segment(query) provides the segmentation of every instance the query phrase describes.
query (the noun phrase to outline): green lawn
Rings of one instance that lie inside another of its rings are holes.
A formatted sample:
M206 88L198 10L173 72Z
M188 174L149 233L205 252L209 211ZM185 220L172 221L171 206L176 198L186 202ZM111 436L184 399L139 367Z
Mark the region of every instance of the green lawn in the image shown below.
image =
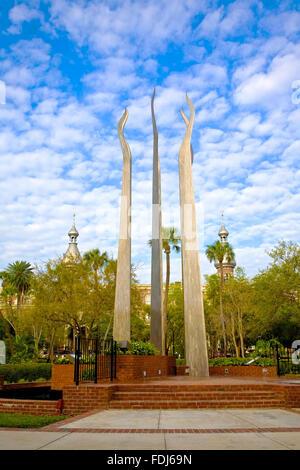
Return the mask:
M16 414L0 413L0 427L4 427L27 428L37 428L42 427L47 425L67 418L67 416L46 416L28 415Z

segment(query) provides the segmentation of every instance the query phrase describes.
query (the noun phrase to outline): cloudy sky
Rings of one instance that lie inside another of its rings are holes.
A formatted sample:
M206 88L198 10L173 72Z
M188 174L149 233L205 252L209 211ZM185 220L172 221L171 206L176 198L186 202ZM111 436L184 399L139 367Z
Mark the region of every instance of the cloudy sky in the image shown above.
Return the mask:
M180 106L189 114L185 98L186 90L197 110L192 138L194 153L193 169L202 275L213 273L214 269L205 258L205 247L216 240L223 209L230 242L235 249L237 264L244 267L248 275L253 276L270 262L266 252L281 239L299 242L300 70L300 4L296 1L279 2L247 0L226 2L199 0L31 0L20 1L1 0L0 87L0 186L0 269L19 259L40 263L66 252L74 207L81 253L97 247L116 256L122 171L122 156L117 133L117 124L126 106L130 112L124 133L131 149L133 169L132 220L132 262L138 266L138 276L141 282L150 283L150 250L146 243L151 235L152 137L150 101L154 86L156 90L155 110L159 134L159 150L162 174L163 225L179 227L178 152L186 128L180 114ZM179 256L173 256L172 281L181 279Z

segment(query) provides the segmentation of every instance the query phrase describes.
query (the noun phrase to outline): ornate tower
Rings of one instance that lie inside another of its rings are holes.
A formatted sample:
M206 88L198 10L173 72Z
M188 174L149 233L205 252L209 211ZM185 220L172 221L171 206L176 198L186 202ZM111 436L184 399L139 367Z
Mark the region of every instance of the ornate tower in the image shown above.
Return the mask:
M68 231L69 241L69 245L67 250L65 254L64 255L63 260L64 262L68 262L76 260L81 258L80 252L79 252L77 244L77 239L79 235L75 225L75 213L73 213L73 224L69 232Z
M230 261L227 258L227 256L224 257L223 266L223 276L225 281L228 277L228 276L233 274L234 273L234 269L236 265L236 262L234 258ZM220 229L218 233L220 240L222 244L228 243L228 237L229 233L225 226L224 227L223 212L222 214L222 224ZM217 270L218 275L221 276L220 268L220 264L218 260L216 258L214 264Z

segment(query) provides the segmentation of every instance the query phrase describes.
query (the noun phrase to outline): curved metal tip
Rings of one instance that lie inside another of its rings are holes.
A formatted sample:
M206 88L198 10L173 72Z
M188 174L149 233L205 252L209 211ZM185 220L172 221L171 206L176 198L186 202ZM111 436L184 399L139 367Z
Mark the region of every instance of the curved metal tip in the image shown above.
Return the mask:
M123 129L128 118L128 114L129 114L127 109L126 107L119 121L118 126L119 130Z
M182 107L181 109L181 114L184 120L187 127L188 127L189 123L189 121L184 112L183 111Z

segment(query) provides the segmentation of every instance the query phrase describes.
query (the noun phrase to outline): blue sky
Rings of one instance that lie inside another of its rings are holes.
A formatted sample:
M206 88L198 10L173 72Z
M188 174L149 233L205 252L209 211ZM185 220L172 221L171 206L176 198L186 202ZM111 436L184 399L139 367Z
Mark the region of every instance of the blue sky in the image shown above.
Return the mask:
M194 154L193 170L202 275L215 272L204 256L205 246L215 241L221 222L221 210L225 212L225 224L230 233L229 240L235 249L237 264L244 267L248 275L253 276L270 261L266 253L281 239L299 242L300 66L300 6L298 2L176 0L172 1L31 0L19 1L1 0L0 89L0 206L0 270L15 260L25 259L33 263L40 263L64 254L68 243L67 233L72 223L73 207L76 211L76 223L79 233L79 248L82 252L97 247L116 256L122 171L122 157L117 132L117 124L126 106L129 112L125 135L131 149L133 166L132 223L132 262L138 266L137 274L141 282L150 283L150 251L146 242L151 236L152 134L150 102L154 86L156 90L155 110L159 134L159 148L162 176L163 225L179 227L178 152L186 129L180 114L181 105L188 114L185 98L186 90L197 109L192 139ZM171 281L180 280L180 257L173 256Z

